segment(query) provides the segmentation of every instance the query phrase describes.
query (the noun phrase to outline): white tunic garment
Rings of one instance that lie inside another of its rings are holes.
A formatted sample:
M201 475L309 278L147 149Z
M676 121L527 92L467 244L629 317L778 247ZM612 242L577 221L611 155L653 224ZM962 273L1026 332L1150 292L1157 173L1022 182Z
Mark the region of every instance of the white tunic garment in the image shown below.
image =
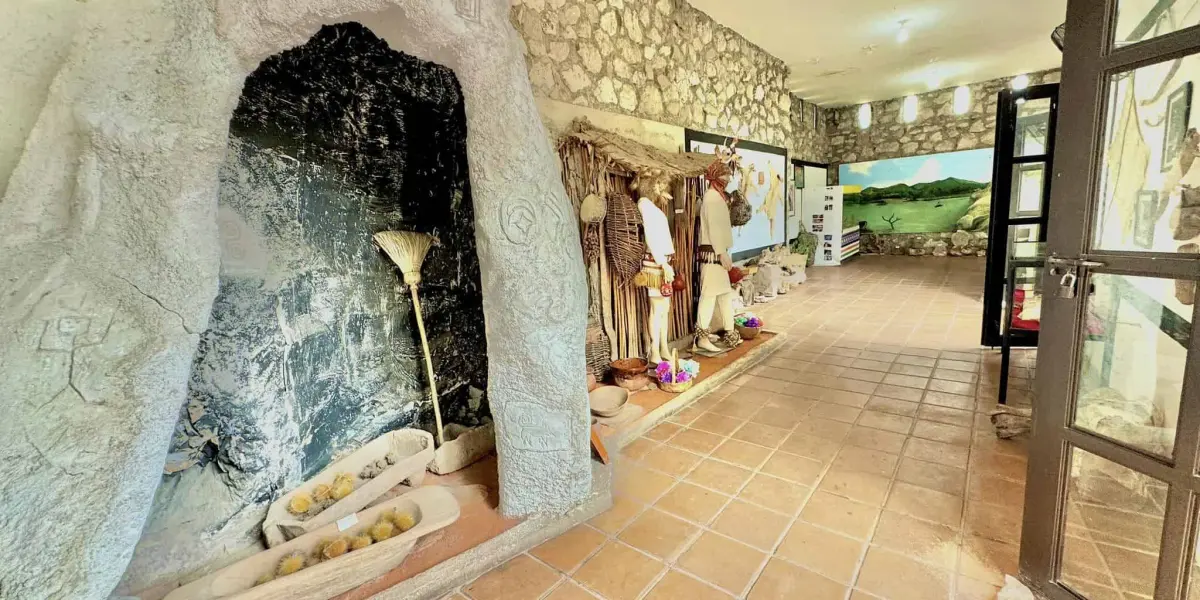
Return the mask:
M728 204L720 193L710 187L705 193L701 207L700 245L710 245L718 256L729 254L733 241L732 229ZM701 263L700 268L701 295L710 297L732 292L732 287L729 282L728 273L722 265Z
M675 253L669 223L665 213L650 200L643 197L638 201L638 208L641 214L647 251L658 265L669 264L669 257Z

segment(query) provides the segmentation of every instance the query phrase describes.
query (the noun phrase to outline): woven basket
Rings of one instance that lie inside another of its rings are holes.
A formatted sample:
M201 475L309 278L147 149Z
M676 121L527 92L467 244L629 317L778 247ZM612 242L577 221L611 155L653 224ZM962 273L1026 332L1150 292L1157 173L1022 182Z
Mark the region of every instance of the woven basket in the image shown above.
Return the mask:
M628 283L641 269L645 251L645 244L639 229L641 222L640 213L635 203L628 195L614 192L608 196L606 217L604 221L605 229L605 243L611 269L620 283Z
M762 327L747 327L739 325L735 327L743 340L750 340L756 338L760 334Z
M602 326L597 323L589 326L586 333L585 355L589 371L596 377L597 381L603 381L608 374L610 362L610 345L609 340Z
M659 382L658 385L660 389L669 393L677 394L682 393L690 389L694 385L694 380L688 380L690 381L683 382L671 383Z
M729 206L730 218L730 222L733 227L737 227L744 226L752 220L753 214L753 209L749 203L740 192L735 191L731 194L731 198Z

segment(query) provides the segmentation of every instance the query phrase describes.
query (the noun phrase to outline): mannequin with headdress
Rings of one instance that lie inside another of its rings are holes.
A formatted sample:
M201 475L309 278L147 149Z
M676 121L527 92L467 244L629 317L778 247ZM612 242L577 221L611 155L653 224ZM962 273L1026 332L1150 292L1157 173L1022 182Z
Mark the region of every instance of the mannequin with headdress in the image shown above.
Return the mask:
M646 330L648 334L646 356L651 365L655 365L670 355L669 323L670 309L670 298L673 293L674 270L670 262L675 251L669 223L666 213L673 198L670 192L671 179L658 169L648 169L638 173L630 187L639 199L637 204L643 224L642 228L646 251L641 271L635 279L636 283L646 288L650 306Z
M729 280L729 271L732 267L731 249L733 242L732 228L729 211L730 191L738 188L736 156L732 149L718 148L717 159L707 168L706 177L709 184L701 202L700 219L701 223L698 250L700 269L699 277L701 290L697 313L697 321L693 349L701 354L717 354L726 351L712 342L712 328L713 315L720 309L721 327L726 333L722 340L730 349L742 342L734 326L732 303L734 293Z

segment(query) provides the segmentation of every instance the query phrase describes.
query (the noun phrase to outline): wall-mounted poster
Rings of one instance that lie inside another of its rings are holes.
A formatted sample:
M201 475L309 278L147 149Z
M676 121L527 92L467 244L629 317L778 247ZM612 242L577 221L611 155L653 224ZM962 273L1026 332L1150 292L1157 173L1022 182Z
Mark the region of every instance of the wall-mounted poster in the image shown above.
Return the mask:
M923 233L988 230L990 214L993 148L847 164L839 166L839 181L845 188L843 220L847 223L866 222L867 231L878 233Z
M785 149L749 141L738 141L735 152L740 156L740 189L753 210L752 219L746 225L734 228L734 244L732 250L734 254L761 249L786 242L787 200L787 185L785 180L789 166ZM713 155L718 145L728 146L734 139L686 129L685 137L688 151Z

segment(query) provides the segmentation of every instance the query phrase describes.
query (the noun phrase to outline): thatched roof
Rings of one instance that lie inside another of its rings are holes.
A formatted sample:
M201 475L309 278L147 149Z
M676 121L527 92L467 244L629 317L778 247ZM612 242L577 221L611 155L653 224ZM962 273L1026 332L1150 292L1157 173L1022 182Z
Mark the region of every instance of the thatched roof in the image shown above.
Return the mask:
M560 144L575 143L592 146L597 156L607 159L616 166L632 173L652 168L660 169L673 177L693 177L702 176L715 157L710 154L685 152L681 153L671 153L641 143L612 132L601 130L594 127L585 119L576 119L568 132L564 133L560 139Z

